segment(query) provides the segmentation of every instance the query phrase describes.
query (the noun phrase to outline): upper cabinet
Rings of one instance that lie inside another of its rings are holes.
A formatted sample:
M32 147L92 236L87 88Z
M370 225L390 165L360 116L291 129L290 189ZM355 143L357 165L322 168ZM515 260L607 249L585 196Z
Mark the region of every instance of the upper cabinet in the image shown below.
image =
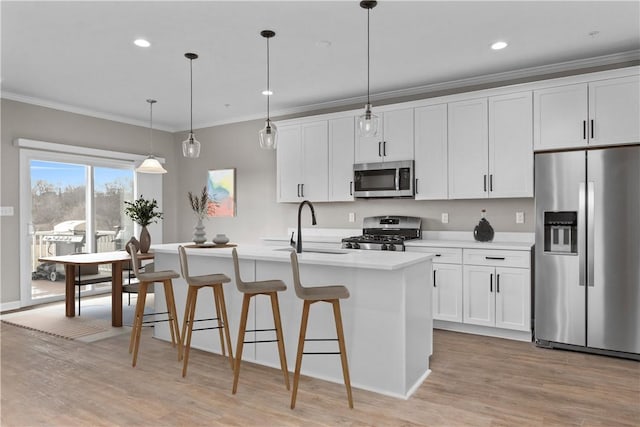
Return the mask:
M532 93L529 91L488 98L489 116L489 177L488 194L490 198L533 197L533 188L534 176L533 171L534 161L533 152L532 109Z
M483 198L488 197L489 184L488 179L488 123L487 102L487 98L484 98L448 103L448 133L449 137L448 154L449 198L458 199Z
M356 138L355 153L355 163L366 163L392 161L414 160L413 115L413 108L399 110L387 111L380 113L376 113L381 117L381 121L377 136L373 137L362 137L358 135Z
M353 116L328 120L329 138L329 167L330 173L328 174L329 184L329 201L353 201L353 172L354 156L355 134L355 121Z
M328 124L325 120L316 122L287 126L283 126L280 131L277 153L277 174L278 202L295 202L304 200L319 201L328 201Z
M532 103L532 92L522 92L498 96L450 103L448 107L449 153L448 165L449 169L449 198L458 199L522 197L533 197Z
M534 150L544 150L586 147L584 146L614 145L640 142L640 76L632 76L561 86L534 91Z
M447 138L447 104L415 108L415 200L447 199L448 195Z

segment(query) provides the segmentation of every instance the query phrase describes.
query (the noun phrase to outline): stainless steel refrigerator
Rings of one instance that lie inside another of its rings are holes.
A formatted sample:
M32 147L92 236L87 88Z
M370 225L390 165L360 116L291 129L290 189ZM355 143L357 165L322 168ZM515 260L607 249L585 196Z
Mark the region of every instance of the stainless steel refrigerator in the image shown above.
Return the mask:
M640 146L630 146L551 153L539 153L535 155L535 198L536 220L535 270L535 338L538 345L617 355L640 360Z

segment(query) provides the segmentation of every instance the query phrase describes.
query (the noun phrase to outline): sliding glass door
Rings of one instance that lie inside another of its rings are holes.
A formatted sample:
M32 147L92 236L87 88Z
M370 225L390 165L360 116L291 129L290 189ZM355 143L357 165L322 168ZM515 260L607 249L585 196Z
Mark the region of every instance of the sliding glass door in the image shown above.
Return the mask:
M38 261L41 256L101 252L121 250L134 232L133 224L124 214L124 200L134 200L134 171L131 165L116 161L82 158L74 155L45 153L34 153L28 160L28 176L30 192L29 203L29 267L31 271L31 286L27 292L26 305L64 298L64 270L62 266ZM81 287L83 295L111 289L109 281ZM90 273L106 276L111 274L109 265L101 265L98 271Z

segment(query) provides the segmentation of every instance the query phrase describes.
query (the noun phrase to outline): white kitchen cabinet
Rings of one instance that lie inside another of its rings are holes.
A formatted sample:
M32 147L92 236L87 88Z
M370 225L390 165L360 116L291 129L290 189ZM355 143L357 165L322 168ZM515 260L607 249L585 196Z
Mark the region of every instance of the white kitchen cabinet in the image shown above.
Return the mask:
M414 146L415 158L415 200L448 199L448 189L447 142L448 138L447 127L447 104L440 104L415 109L415 142Z
M376 136L372 137L366 137L356 136L355 157L355 163L366 163L392 161L414 160L414 143L413 108L408 109L394 110L381 113L377 113L381 120L380 127Z
M530 253L526 251L505 251L473 250L464 250L463 285L463 323L522 331L530 331L531 280L530 275ZM478 265L468 264L475 261Z
M534 150L548 150L591 146L637 143L640 139L640 76L632 76L601 80L591 82L560 86L534 91Z
M280 134L277 151L277 164L278 202L295 202L304 200L317 201L328 201L328 125L327 120L283 127L279 130Z
M329 201L353 201L353 174L355 135L355 125L354 118L350 116L342 118L332 119L328 121L329 136L329 172L328 176L329 182Z
M532 101L532 92L516 93L450 103L448 108L449 152L448 164L449 170L449 198L456 199L523 197L533 197Z
M462 302L463 298L462 273L462 248L456 248L424 247L416 246L407 247L407 251L425 253L434 255L432 261L433 265L432 278L433 285L432 302L432 315L434 320L442 320L456 322L462 322Z
M448 105L448 135L449 139L448 154L449 198L460 199L487 198L488 192L488 129L487 98L481 98L450 103Z
M534 168L533 142L532 92L528 91L492 97L488 97L489 119L489 172L488 197L497 198L533 197Z

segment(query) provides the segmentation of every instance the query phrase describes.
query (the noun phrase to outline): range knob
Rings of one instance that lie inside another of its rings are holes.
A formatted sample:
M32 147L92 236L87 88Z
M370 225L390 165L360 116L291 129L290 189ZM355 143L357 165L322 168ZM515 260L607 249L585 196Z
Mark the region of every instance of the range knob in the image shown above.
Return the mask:
M387 244L382 244L380 249L384 251L387 250L388 250Z
M389 244L388 250L392 251L396 251L396 247L395 244Z
M360 249L360 247L359 243L354 242L352 245L352 248L355 249Z

